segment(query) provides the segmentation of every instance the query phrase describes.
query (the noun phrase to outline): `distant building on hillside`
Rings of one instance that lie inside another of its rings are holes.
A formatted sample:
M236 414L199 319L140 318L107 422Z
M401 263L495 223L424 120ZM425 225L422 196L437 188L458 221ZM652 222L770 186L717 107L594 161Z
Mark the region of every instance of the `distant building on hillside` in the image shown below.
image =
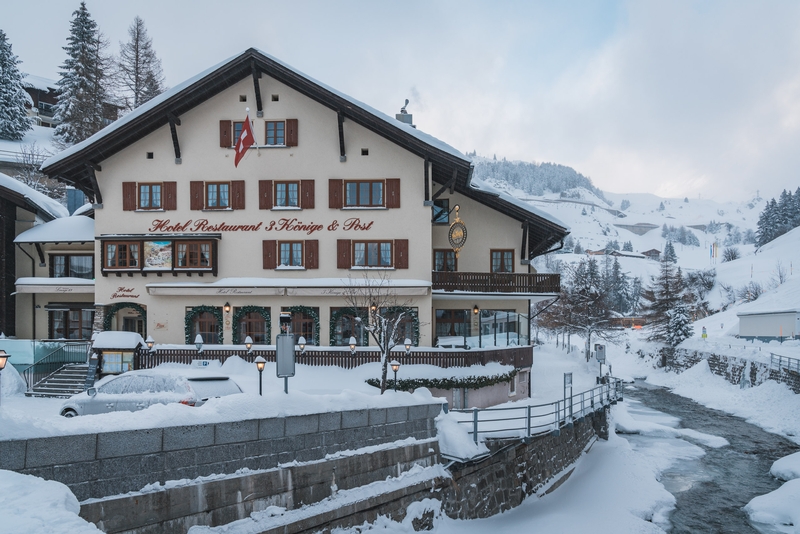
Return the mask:
M648 259L654 260L655 261L659 261L660 257L661 251L660 251L656 249L651 249L640 253L643 255Z
M800 309L782 310L748 311L736 313L739 320L739 337L748 340L756 339L767 342L773 340L796 339L800 333Z
M637 223L632 225L624 224L614 224L614 226L620 228L624 229L641 236L654 229L659 228L659 226L651 223Z

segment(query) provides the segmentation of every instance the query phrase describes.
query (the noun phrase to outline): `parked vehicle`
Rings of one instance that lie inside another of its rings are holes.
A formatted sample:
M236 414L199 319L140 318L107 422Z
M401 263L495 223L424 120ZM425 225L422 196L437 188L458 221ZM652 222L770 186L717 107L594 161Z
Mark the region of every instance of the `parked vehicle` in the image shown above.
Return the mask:
M64 402L59 413L67 418L79 415L96 414L118 411L135 411L144 409L154 404L180 403L191 406L200 406L209 399L243 392L236 382L226 376L215 376L203 371L188 372L143 370L130 371L106 381L94 388L90 388L85 392L73 396Z

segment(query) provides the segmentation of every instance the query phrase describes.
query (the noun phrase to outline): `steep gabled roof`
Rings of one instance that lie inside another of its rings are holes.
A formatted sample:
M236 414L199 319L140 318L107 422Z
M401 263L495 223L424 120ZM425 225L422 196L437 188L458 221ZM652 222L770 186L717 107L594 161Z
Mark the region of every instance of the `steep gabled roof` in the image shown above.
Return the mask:
M85 140L46 160L41 170L47 175L73 185L92 198L101 198L94 172L104 160L135 142L169 123L169 116L178 117L222 91L247 78L262 72L326 107L432 163L432 182L450 185L451 189L505 214L527 225L528 248L532 257L544 253L570 233L562 223L502 198L495 194L470 187L472 168L471 162L456 149L439 140L311 78L271 56L252 48L172 88Z
M9 200L19 207L20 207L36 214L46 221L50 221L60 217L67 217L69 214L67 208L62 205L57 201L35 190L23 183L5 174L0 173L0 196Z

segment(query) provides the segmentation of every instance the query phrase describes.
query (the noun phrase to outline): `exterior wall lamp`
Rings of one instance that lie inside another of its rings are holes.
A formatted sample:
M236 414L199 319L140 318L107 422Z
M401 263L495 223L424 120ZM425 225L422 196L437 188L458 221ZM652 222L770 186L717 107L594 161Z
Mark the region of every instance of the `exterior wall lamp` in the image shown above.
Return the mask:
M372 314L375 314L377 309L377 305L373 302L370 307L370 310Z
M203 339L201 334L197 334L195 338L194 342L199 354L202 354L203 350Z
M251 337L250 336L246 336L245 341L245 346L248 352L248 354L252 352L253 341Z
M477 315L478 314L480 310L478 305L476 304L473 308L473 314Z
M230 306L229 302L226 302L223 307L225 313L230 313L231 309L231 304Z

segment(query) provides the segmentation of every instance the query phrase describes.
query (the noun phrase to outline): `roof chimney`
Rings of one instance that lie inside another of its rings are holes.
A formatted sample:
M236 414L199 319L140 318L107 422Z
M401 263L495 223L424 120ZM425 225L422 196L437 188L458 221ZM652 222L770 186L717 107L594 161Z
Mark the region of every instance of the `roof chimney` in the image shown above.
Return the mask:
M413 115L406 112L406 107L409 103L409 99L405 99L405 105L401 108L400 113L395 115L396 119L411 126L415 128L417 127L413 124L412 125L413 119Z

